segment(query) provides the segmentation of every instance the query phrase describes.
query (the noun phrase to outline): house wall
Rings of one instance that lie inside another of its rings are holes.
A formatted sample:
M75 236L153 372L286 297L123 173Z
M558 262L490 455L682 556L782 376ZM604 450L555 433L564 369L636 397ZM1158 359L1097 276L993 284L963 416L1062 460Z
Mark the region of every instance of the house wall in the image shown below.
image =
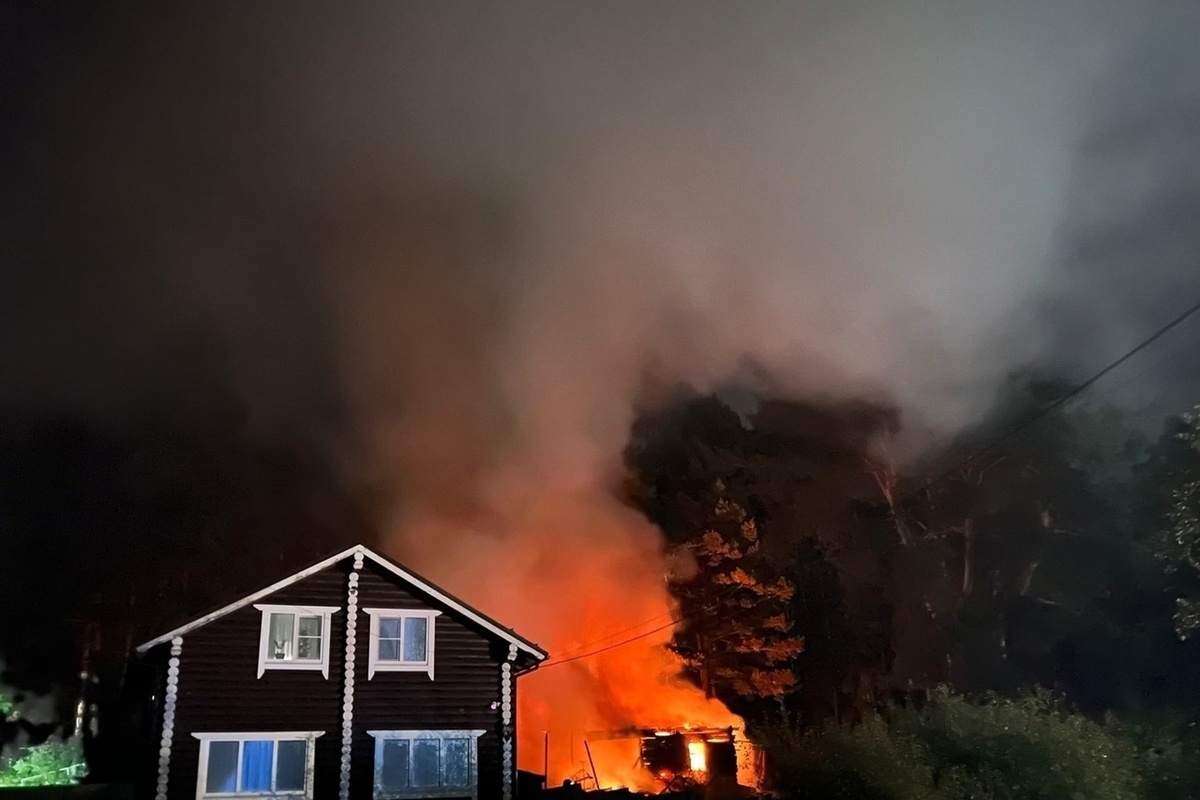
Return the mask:
M368 730L406 729L482 729L488 731L478 739L480 799L499 798L502 779L500 712L490 707L500 701L500 667L509 645L484 637L447 609L435 621L435 680L422 672L378 672L369 681L366 647L360 648L355 664L355 691L352 787L371 787L373 779L374 741ZM427 608L431 605L395 583L382 568L368 561L360 572L359 608ZM356 629L358 642L369 642L369 616L360 612Z
M350 793L353 800L369 800L373 794L374 740L367 731L394 729L486 729L478 741L479 798L485 800L502 797L501 712L490 707L500 699L500 666L507 654L508 644L485 634L456 613L416 596L392 575L368 560L359 572ZM183 635L168 782L168 800L195 800L200 742L190 735L195 732L325 731L315 744L314 797L321 800L337 799L340 772L348 580L352 562L349 558L255 602L262 603L335 606L341 609L331 619L330 664L328 679L318 671L269 670L257 678L261 613L250 604ZM373 607L440 608L435 624L435 681L423 672L378 672L368 681L369 616L360 610ZM154 656L161 658L170 645L157 647Z

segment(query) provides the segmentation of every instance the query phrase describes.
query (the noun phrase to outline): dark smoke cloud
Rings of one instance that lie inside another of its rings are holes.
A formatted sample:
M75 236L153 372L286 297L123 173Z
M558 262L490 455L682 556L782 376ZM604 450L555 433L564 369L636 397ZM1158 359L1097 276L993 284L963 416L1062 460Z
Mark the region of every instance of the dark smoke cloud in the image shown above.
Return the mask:
M1200 135L1200 61L1190 43L1200 28L1200 12L1194 12L1181 28L1132 49L1099 78L1091 92L1094 102L1072 158L1065 213L1060 226L1055 263L1042 313L1049 335L1046 349L1070 370L1101 365L1200 299L1200 157L1194 145ZM1193 317L1130 367L1097 388L1145 412L1150 419L1197 402L1199 321Z
M254 432L328 448L351 477L399 487L396 530L510 531L547 492L594 504L616 463L645 374L714 389L754 364L781 393L888 397L933 428L952 429L988 405L996 382L1015 364L1052 357L1084 370L1163 315L1193 284L1195 155L1185 141L1195 94L1194 3L838 2L765 6L717 3L360 4L349 10L318 5L6 7L2 26L8 118L2 136L0 407L11 413L60 411L127 423L170 408L184 427L206 414L203 386L213 382L235 393ZM407 534L411 554L430 560L446 539Z
M4 131L3 298L0 402L22 410L79 412L118 420L146 403L141 396L191 371L198 380L229 380L261 421L295 425L294 410L312 411L330 401L328 310L316 261L315 216L309 199L297 197L263 114L262 65L250 58L252 49L218 45L195 20L167 20L160 9L106 8L83 4L77 7L5 9L6 94L13 110Z

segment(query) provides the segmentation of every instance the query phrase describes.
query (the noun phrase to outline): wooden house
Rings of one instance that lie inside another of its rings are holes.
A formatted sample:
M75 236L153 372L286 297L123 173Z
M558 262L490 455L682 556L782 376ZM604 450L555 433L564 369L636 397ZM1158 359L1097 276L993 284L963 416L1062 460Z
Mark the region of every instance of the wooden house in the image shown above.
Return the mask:
M153 699L157 752L147 780L148 795L160 800L208 800L247 797L299 800L383 800L387 798L465 798L510 800L516 783L516 678L547 658L544 650L399 564L357 545L140 645L136 651L159 672Z

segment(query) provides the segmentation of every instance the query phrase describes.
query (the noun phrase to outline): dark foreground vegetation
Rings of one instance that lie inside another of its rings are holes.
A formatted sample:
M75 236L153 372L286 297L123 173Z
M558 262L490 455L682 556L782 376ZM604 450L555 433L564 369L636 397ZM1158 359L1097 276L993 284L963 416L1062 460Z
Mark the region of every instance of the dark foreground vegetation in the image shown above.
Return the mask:
M841 800L1015 800L1022 798L1112 800L1180 800L1196 797L1200 781L1194 726L1185 723L1131 726L1112 718L1099 720L1067 711L1047 692L1035 692L1016 698L985 697L971 701L944 688L932 691L921 708L890 707L853 725L831 722L806 730L778 728L763 734L772 760L772 788L783 797Z

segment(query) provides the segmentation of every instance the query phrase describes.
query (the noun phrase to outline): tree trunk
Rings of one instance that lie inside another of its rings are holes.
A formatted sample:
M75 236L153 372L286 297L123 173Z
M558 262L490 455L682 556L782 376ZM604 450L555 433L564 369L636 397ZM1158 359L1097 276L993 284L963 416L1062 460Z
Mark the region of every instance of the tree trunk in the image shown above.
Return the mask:
M913 539L911 532L903 516L899 511L896 504L896 486L898 478L894 469L889 465L869 464L870 471L889 507L895 528L903 546L908 547L912 545Z
M1034 575L1041 561L1035 559L1030 562L1022 574L1020 584L1018 588L1018 594L1022 596L1027 595L1030 589Z
M713 696L710 677L709 664L709 655L704 635L699 635L697 639L697 647L699 655L700 677L701 686L706 698L711 699Z
M963 542L964 546L961 590L963 598L969 597L974 587L975 561L975 533L972 520L969 518L964 520L963 527Z

